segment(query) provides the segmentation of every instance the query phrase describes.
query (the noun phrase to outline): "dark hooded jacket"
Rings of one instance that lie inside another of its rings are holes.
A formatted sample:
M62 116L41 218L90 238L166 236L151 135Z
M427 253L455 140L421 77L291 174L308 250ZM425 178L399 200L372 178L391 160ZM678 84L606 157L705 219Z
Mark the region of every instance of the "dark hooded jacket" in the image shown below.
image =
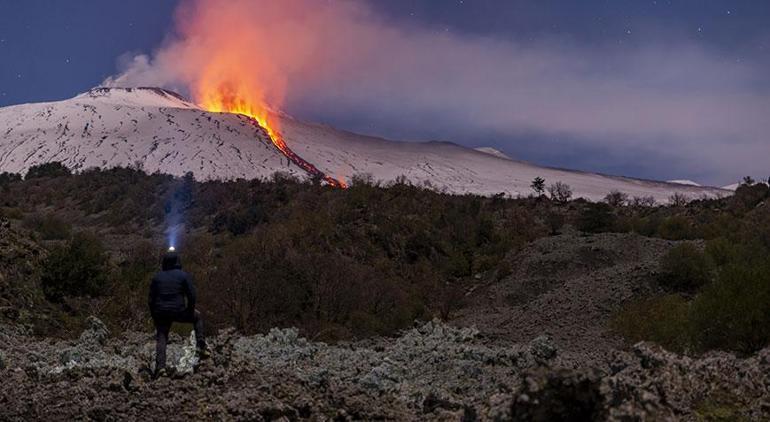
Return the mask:
M195 289L190 274L181 270L181 261L179 255L175 253L167 253L163 258L161 272L156 273L152 279L149 295L149 307L153 318L178 315L182 313L194 313L196 298Z

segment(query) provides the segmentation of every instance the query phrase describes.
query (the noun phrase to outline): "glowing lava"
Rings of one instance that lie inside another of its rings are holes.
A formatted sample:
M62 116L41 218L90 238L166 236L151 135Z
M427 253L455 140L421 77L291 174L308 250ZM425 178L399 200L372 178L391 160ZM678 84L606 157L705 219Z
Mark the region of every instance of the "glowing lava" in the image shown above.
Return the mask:
M271 119L271 114L268 107L261 101L254 102L246 100L244 96L238 94L238 90L232 88L232 84L221 85L216 89L203 89L199 88L197 97L200 105L208 111L238 114L250 118L252 123L264 129L274 145L292 162L314 177L319 177L331 186L342 188L347 188L347 184L342 180L336 179L325 174L316 167L299 156L289 148L278 129L278 123L276 119Z

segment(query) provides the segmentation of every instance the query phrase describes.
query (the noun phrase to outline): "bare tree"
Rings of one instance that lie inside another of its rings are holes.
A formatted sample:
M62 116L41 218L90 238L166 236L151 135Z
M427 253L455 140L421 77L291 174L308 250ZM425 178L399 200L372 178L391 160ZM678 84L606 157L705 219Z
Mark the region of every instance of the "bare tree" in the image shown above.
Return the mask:
M567 203L572 197L573 193L570 186L565 183L559 181L549 186L548 191L551 199L556 202L563 204Z
M654 207L656 204L655 198L651 196L647 196L637 197L635 196L630 202L633 207L642 208L650 207Z
M671 206L678 207L682 207L688 204L689 202L689 198L685 195L679 192L675 193L669 197L669 203Z
M379 185L379 183L375 181L374 176L370 173L357 173L352 176L350 184L351 186L356 187L363 186L370 187Z
M628 199L628 195L627 194L617 190L614 190L608 193L604 199L606 203L613 207L619 207L623 206L627 203Z
M536 196L540 197L544 194L546 189L545 184L545 179L542 178L538 176L538 177L534 178L530 186L531 189L535 192Z

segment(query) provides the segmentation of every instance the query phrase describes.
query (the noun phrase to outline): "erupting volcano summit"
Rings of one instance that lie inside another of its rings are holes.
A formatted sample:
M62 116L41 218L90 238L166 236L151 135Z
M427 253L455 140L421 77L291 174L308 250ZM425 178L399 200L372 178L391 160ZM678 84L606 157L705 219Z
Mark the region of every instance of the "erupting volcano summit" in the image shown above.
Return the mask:
M549 183L560 181L571 185L575 196L601 200L610 190L619 190L634 196L651 196L663 202L676 191L691 197L729 194L721 189L642 180L541 167L502 156L443 142L412 143L392 141L349 133L326 126L302 122L279 113L259 112L231 104L204 101L199 106L170 91L156 88L97 88L68 100L57 102L19 105L0 109L0 171L25 173L30 166L46 162L59 161L76 171L93 167L140 166L146 171L181 175L192 171L197 179L269 178L277 172L284 172L302 179L319 178L334 186L345 186L355 174L368 174L375 180L390 182L401 176L416 184L426 184L449 193L528 195L532 178L541 177Z

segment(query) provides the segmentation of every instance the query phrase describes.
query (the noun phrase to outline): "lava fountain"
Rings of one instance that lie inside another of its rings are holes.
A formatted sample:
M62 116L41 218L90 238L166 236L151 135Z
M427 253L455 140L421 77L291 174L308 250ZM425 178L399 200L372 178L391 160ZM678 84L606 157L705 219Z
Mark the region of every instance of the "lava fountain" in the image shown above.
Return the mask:
M238 83L223 83L212 85L208 84L206 78L197 88L196 98L199 104L207 111L237 114L247 117L256 125L264 129L271 141L278 150L292 162L314 177L320 178L333 187L347 188L346 182L327 175L295 153L289 148L279 130L279 122L259 94L255 95L247 95Z

